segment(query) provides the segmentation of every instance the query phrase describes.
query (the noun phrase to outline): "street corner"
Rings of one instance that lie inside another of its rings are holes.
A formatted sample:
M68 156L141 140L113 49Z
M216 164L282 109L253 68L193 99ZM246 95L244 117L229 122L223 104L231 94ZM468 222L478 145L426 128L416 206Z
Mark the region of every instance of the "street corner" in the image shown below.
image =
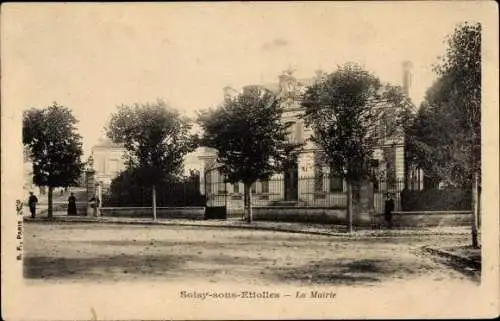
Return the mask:
M471 245L428 245L421 247L421 251L426 254L429 255L439 262L451 267L451 268L461 272L478 282L480 282L480 278L482 270L482 263L481 250L480 248L476 248Z

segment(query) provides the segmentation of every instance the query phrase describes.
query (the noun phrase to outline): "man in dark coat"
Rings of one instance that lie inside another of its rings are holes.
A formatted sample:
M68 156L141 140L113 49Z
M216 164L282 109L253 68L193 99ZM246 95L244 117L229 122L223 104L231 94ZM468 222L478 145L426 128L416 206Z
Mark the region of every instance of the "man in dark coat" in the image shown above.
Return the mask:
M76 200L76 199L73 193L70 193L70 195L68 198L68 207L67 211L68 215L77 215Z
M394 201L392 198L390 193L387 193L386 196L385 205L384 216L388 226L391 230L392 226L392 223L393 213L395 205L394 206Z
M28 204L30 209L32 219L33 218L35 218L36 214L36 204L38 203L38 199L37 198L33 193L34 192L30 192L30 195L28 200Z

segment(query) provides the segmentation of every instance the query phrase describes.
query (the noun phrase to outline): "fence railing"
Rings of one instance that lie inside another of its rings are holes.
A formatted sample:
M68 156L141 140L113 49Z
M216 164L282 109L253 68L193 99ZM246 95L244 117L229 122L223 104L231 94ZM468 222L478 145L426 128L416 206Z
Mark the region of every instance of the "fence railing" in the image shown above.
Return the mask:
M155 187L156 193L156 205L159 207L174 207L205 206L205 198L200 191L200 182L198 178L193 180L180 182L173 182L169 184L163 184ZM103 190L103 207L135 207L152 206L153 199L152 186L125 186L112 186Z
M345 208L347 205L347 186L345 180L339 177L331 175L323 175L314 177L309 176L292 179L282 176L276 177L263 181L258 181L251 186L251 194L252 206L256 207L275 206L297 206L304 207ZM206 182L205 185L207 193L207 206L225 206L229 208L243 208L244 204L244 189L243 182L232 184L220 179L215 181ZM400 210L401 201L400 196L404 186L403 180L397 180L393 182L377 182L373 183L373 204L376 211L382 211L385 203L386 193L390 192L396 204L396 210Z
M252 206L256 207L277 206L287 206L337 208L345 208L347 204L347 186L345 181L338 177L326 175L315 177L299 177L295 179L286 178L282 176L274 177L265 181L258 181L251 186ZM389 181L371 181L373 208L376 213L383 213L387 192L395 202L395 211L428 210L458 210L467 209L455 202L451 203L447 200L451 194L456 200L458 195L462 195L460 191L448 189L442 190L436 188L421 190L422 184L410 184L409 189L405 192L405 183L403 179L396 179ZM233 184L226 182L221 178L205 183L207 199L207 206L225 206L230 209L244 209L244 187L242 182ZM433 195L432 204L426 204L430 199L428 195ZM447 204L441 207L440 204Z
M258 181L253 184L250 189L252 202L253 206L289 205L300 206L331 207L343 207L346 203L345 185L342 179L335 177L322 176L324 177L302 177L294 178L276 177L268 180ZM242 182L231 184L221 179L219 180L206 182L205 184L208 206L216 206L243 207L244 197L244 186Z
M347 208L347 184L342 178L329 174L325 175L293 177L293 175L278 175L268 180L257 181L250 187L252 206L256 207L279 206L285 207L289 206L319 208ZM220 175L210 175L203 183L199 178L168 184L164 184L156 187L156 203L158 207L187 207L192 206L225 207L231 210L242 210L244 206L244 188L243 183L229 183ZM376 213L382 213L384 209L386 194L390 192L395 204L395 211L444 210L467 210L466 206L467 200L463 201L468 194L456 189L442 190L435 189L419 190L405 190L404 179L395 179L390 181L372 181L370 198L373 203L373 208ZM105 207L139 207L152 205L152 190L151 186L121 185L116 185L104 190L102 204Z

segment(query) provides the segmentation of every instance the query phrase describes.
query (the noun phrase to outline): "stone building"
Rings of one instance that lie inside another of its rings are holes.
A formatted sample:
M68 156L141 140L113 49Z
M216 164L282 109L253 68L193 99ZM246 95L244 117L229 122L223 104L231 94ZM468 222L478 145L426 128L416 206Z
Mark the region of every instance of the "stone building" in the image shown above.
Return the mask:
M303 111L300 100L301 95L307 87L324 76L323 72L317 71L315 77L308 79L295 79L292 70L288 70L279 76L278 82L260 85L281 97L285 108L282 120L292 122L289 133L289 142L305 143L297 158L292 160L291 165L286 171L274 175L269 181L257 182L252 186L253 204L257 206L282 205L303 206L337 206L341 207L346 205L346 183L342 178L329 175L329 168L320 161L321 150L309 140L313 131L304 124L303 120L298 117ZM396 189L394 182L403 182L405 178L405 173L409 171L404 161L404 137L397 137L387 138L384 143L373 151L374 169L381 176L381 182L374 184L373 189L375 195L379 200L375 207L375 211L381 211L383 200L383 192L392 188ZM216 151L209 148L204 148L200 158L203 162L202 173L204 173L202 183L202 192L206 194L209 206L217 206L226 205L229 212L240 212L243 208L243 183L226 184L217 169L216 158ZM409 90L411 77L411 63L407 62L403 64L403 85L407 94ZM225 98L239 94L238 90L226 86L223 90ZM380 125L382 129L390 124L384 123Z
M125 162L123 157L125 150L121 145L113 143L110 140L101 138L91 149L91 154L93 162L93 169L95 172L95 181L102 184L104 186L109 186L111 182L121 171L125 169Z
M118 176L120 172L126 169L125 161L123 157L126 150L122 145L116 144L107 139L102 138L91 148L91 154L93 162L92 168L95 172L95 181L102 184L104 188L109 187L113 179ZM198 151L187 154L184 159L184 172L187 176L191 170L200 171L201 166L198 156Z

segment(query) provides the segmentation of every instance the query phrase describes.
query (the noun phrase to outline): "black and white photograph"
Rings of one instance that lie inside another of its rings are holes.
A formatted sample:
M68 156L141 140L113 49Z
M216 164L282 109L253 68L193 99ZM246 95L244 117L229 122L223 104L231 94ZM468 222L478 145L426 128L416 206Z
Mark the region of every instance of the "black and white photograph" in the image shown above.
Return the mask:
M3 3L1 10L2 317L7 320L203 320L394 318L495 318L500 312L499 278L498 125L498 6L492 1L357 1L289 2Z

